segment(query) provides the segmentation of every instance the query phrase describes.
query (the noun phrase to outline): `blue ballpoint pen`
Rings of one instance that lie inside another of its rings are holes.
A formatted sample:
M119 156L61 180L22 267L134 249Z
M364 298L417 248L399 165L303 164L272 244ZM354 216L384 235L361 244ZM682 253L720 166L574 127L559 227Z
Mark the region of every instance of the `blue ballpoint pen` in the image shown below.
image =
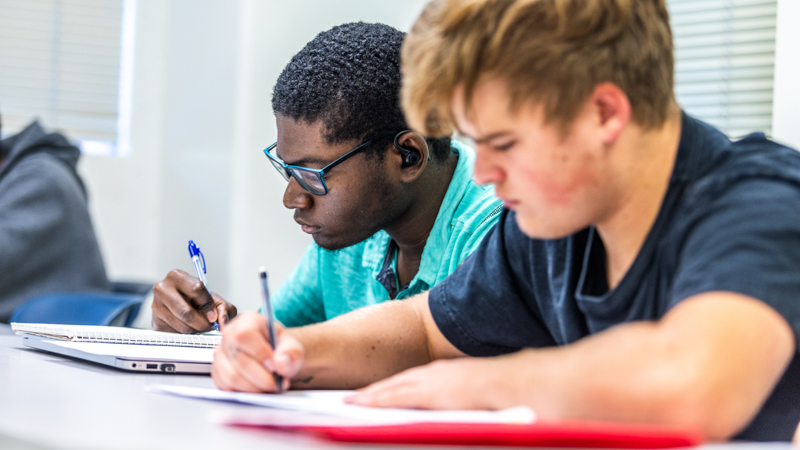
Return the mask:
M265 268L261 267L259 270L262 290L263 313L267 320L268 332L270 341L270 345L273 351L277 345L275 327L274 311L271 304L269 291L267 283L267 274ZM273 373L278 394L282 392L283 377L280 375L274 372Z
M207 284L205 275L206 273L206 265L204 256L197 245L191 240L189 240L188 245L189 254L195 266L197 276L201 281L211 297L213 302L213 296ZM218 320L215 320L213 324L216 331L220 331ZM201 268L200 261L202 257L202 266Z

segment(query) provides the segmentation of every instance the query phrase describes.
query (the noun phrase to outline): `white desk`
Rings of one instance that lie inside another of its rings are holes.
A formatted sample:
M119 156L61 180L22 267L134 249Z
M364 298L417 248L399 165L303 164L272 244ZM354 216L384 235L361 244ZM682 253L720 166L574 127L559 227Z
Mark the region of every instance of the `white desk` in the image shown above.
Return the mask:
M328 446L324 443L302 436L279 432L228 427L212 424L206 415L234 409L240 411L259 408L243 405L188 399L146 392L144 388L147 384L164 383L198 386L214 386L209 376L154 374L134 374L24 348L21 337L13 334L8 325L0 324L0 448L109 449L253 449L316 448Z
M334 446L302 436L279 432L227 427L213 424L207 419L207 415L233 410L243 411L258 409L250 406L190 399L151 393L144 390L146 384L167 383L195 386L213 386L212 378L205 376L154 374L134 374L24 348L21 337L13 335L9 326L0 324L0 448L6 450L75 449L188 449L192 450L314 448L329 447L346 448L340 445ZM727 444L704 447L709 450L792 450L789 444ZM360 446L360 450L379 448L396 450L403 447Z

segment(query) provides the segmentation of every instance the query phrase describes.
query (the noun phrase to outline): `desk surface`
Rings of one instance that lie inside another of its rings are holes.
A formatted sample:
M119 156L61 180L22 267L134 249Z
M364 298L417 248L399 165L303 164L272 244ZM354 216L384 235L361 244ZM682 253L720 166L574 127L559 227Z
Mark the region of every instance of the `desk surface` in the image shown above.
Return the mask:
M7 449L193 449L270 449L331 447L325 443L303 436L280 432L226 427L212 423L207 417L234 411L246 413L259 407L175 397L148 392L143 388L149 384L163 383L193 386L214 386L209 376L153 374L134 374L24 348L21 337L13 335L8 325L0 325L0 447ZM711 450L790 449L789 444L724 444L704 447ZM358 449L376 448L361 445Z
M319 448L327 444L307 437L280 432L228 427L214 424L208 420L210 414L261 409L251 406L182 398L146 392L145 385L161 383L211 387L213 382L209 376L129 373L104 366L79 361L22 347L22 338L13 334L9 326L0 323L0 447L26 448L83 449L244 449Z

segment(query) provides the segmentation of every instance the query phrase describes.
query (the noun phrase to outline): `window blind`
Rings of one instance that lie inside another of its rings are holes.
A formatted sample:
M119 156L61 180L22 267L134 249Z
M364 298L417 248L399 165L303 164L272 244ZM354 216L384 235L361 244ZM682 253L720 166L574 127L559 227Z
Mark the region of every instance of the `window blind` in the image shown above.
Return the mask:
M738 138L756 130L771 135L774 72L777 0L668 0L675 50L675 91L678 102L687 112L717 127L733 138Z
M96 151L105 144L113 154L117 147L121 103L120 90L122 50L124 0L0 0L0 111L2 115L4 136L19 131L34 119L38 119L47 127L65 132L71 139L81 141L82 148Z

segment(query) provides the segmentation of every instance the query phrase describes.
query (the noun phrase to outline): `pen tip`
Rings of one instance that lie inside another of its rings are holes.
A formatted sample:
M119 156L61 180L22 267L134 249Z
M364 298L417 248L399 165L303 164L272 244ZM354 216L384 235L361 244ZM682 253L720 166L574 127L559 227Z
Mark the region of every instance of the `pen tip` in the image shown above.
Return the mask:
M260 266L258 270L261 277L262 278L266 278L267 276L266 268L262 266L261 268Z

